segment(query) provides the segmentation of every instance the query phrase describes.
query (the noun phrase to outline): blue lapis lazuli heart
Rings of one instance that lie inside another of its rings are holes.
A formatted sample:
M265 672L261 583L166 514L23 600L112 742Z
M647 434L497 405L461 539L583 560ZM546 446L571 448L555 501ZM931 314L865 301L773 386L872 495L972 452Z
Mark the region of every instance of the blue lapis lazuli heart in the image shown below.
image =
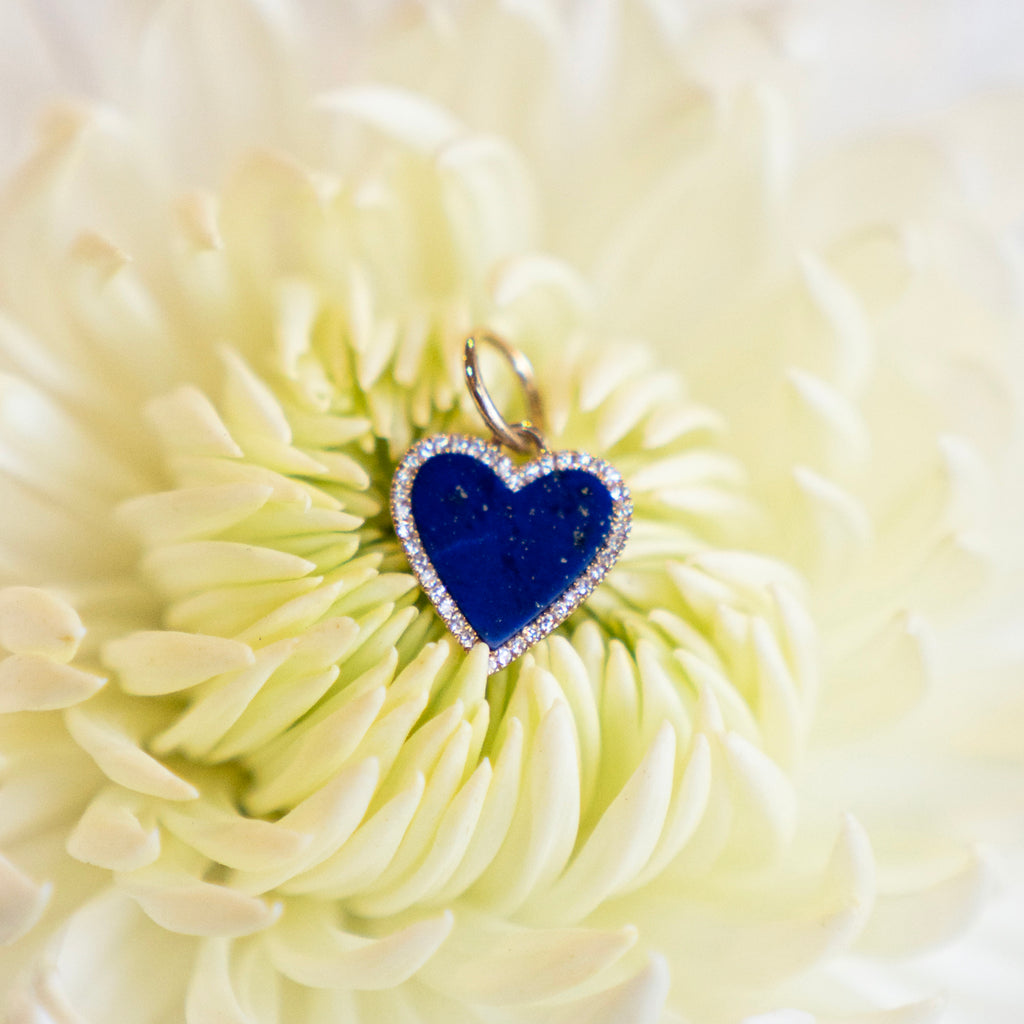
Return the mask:
M514 491L492 468L468 454L446 452L430 457L420 466L411 487L410 508L422 547L448 594L481 640L493 650L505 643L557 601L590 566L611 533L615 501L607 486L595 474L579 468L555 469Z

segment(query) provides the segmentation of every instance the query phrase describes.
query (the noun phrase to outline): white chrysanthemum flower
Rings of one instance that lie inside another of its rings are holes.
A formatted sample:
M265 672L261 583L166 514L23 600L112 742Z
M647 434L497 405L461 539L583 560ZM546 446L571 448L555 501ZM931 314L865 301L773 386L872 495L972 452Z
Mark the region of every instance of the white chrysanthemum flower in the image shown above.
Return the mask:
M957 936L981 900L989 879L977 842L1009 838L1021 791L1020 704L999 672L1018 609L1012 582L999 593L1007 616L994 630L975 593L1019 553L1002 511L982 501L1017 435L1013 256L994 239L1003 211L969 204L942 148L897 140L795 171L786 91L795 75L759 24L729 14L683 27L638 6L596 5L577 20L543 4L389 7L386 14L312 19L324 40L303 39L290 4L192 2L125 14L111 2L110 52L91 69L94 95L52 107L0 207L0 458L3 468L0 615L0 967L11 1021L234 1022L692 1022L926 1022L938 1012L929 977L883 967ZM412 580L387 517L386 495L400 453L425 431L481 429L460 382L461 337L476 322L502 329L533 357L549 410L551 444L607 456L626 476L635 500L635 530L619 564L582 610L509 669L487 679L485 650L460 651ZM987 957L990 1023L1014 1000L1011 935ZM961 124L956 153L978 156L986 140ZM45 33L42 9L29 8L20 39Z

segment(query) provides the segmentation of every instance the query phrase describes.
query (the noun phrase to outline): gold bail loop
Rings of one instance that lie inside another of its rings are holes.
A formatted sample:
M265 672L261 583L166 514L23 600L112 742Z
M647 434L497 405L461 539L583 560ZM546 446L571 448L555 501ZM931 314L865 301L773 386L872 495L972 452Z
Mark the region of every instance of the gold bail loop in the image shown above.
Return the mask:
M464 350L464 372L469 391L480 414L498 441L514 451L525 454L536 453L545 449L543 434L543 412L541 398L536 386L532 364L524 354L500 337L486 330L476 330L467 337ZM527 404L528 418L513 424L508 423L494 404L480 374L477 349L480 343L486 343L503 355L510 365L519 381Z

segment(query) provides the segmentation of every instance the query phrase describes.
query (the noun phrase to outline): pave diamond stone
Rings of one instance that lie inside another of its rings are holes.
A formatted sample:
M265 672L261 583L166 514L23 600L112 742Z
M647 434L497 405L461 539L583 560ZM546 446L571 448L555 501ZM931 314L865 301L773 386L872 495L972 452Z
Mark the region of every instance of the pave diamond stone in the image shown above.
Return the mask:
M458 435L435 435L410 447L395 475L392 487L392 512L397 532L418 580L453 634L466 649L483 640L490 648L489 671L499 671L559 625L586 599L620 554L628 535L632 508L627 488L614 468L592 456L571 451L548 453L519 469L494 443Z

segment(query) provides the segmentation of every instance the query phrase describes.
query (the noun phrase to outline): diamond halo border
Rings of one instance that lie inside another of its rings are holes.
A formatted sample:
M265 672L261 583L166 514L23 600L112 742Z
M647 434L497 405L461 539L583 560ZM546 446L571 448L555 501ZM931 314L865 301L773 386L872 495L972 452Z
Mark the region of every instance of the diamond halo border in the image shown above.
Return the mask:
M612 498L613 506L611 528L605 541L592 560L556 601L499 647L489 652L488 675L504 668L560 625L585 601L615 563L629 536L632 516L632 503L630 493L619 472L602 459L584 452L570 451L547 451L519 468L496 442L466 435L438 434L421 439L407 450L397 468L392 481L390 503L394 528L421 588L462 647L468 650L481 641L443 585L423 547L411 511L411 490L419 468L433 456L444 453L468 455L492 469L513 493L553 471L574 469L589 472L604 484Z

